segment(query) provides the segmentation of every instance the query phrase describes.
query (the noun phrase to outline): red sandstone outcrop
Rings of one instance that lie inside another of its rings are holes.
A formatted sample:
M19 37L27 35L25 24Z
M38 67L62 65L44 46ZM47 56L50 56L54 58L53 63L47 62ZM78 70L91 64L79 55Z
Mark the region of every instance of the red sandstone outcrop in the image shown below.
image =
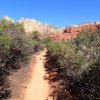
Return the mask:
M64 33L71 33L80 32L81 30L92 29L98 29L96 28L100 27L100 22L94 22L96 23L91 23L83 24L75 26L70 26L65 28Z
M100 22L96 22L94 23L85 23L78 25L67 26L67 27L59 31L57 32L59 33L53 33L49 35L56 40L66 40L76 37L77 33L78 33L83 30L91 29L95 29L100 28Z
M100 22L94 22L84 23L77 25L68 26L64 28L60 28L47 24L43 23L33 19L23 18L21 19L17 22L23 23L26 34L29 34L33 32L34 31L39 31L41 33L41 37L48 36L49 36L56 40L66 40L76 37L77 33L78 33L83 30L91 29L95 29L100 28ZM4 16L4 19L8 20L6 21L14 22L14 20L7 16Z

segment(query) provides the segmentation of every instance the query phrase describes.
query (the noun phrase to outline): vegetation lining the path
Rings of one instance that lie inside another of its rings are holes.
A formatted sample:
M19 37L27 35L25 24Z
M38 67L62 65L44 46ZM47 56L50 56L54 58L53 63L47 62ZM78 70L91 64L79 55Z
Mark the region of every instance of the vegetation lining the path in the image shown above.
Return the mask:
M17 22L16 23L10 22L4 19L1 19L0 22L0 100L4 100L10 97L11 97L11 90L9 86L8 76L12 73L11 72L17 71L17 70L23 66L20 65L26 66L24 65L28 64L29 59L30 61L30 56L34 53L40 50L40 48L41 50L43 46L41 40L40 38L39 40L39 33L37 32L32 32L34 33L33 37L26 37L25 34L24 30L23 25Z
M30 56L36 52L37 52L43 48L44 49L45 43L48 50L47 53L47 61L45 67L46 70L49 76L48 77L49 81L54 89L54 90L51 95L54 97L54 100L99 100L100 98L100 72L99 74L100 68L100 29L96 30L88 30L82 31L78 34L77 34L76 38L66 41L55 41L49 37L48 37L43 40L40 37L38 32L37 31L33 32L32 36L25 36L23 25L17 22L16 23L5 21L7 20L1 19L0 22L0 100L4 100L10 97L11 97L11 90L9 85L8 76L13 72L22 67L21 65L26 65L30 59Z
M88 30L82 31L78 34L77 34L76 38L66 41L60 41L58 42L53 40L49 38L46 41L48 51L47 54L47 61L45 66L46 70L49 75L47 78L49 79L49 81L52 85L53 89L54 89L52 94L51 95L53 96L54 100L99 100L100 98L100 31L99 29L97 30Z

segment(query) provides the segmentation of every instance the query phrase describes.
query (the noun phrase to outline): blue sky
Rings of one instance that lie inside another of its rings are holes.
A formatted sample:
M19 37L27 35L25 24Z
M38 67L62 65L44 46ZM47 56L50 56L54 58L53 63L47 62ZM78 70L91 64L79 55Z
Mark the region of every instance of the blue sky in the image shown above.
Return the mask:
M59 26L65 26L69 25L78 24L83 22L96 21L100 21L100 0L1 0L0 3L0 18L1 18L5 15L7 15L16 20L22 18L22 17L29 18L33 18L38 20L44 22L54 25Z

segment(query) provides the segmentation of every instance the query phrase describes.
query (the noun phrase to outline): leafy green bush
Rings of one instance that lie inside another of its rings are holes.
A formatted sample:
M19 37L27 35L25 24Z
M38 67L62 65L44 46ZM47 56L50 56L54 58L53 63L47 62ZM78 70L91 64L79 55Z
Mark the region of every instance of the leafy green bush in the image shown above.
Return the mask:
M14 71L13 70L19 69L23 63L23 67L24 66L29 63L27 62L30 60L30 56L35 52L38 52L35 50L35 46L39 46L38 51L42 49L43 48L44 48L42 40L38 38L38 36L36 32L34 33L36 33L33 37L29 36L31 37L26 37L25 34L24 30L23 25L17 22L16 23L5 21L7 20L1 19L0 22L0 100L4 100L9 97L11 96L11 90L9 88L9 82L7 78L9 74L12 74L10 73Z
M49 57L47 61L46 68L46 69L49 74L49 78L50 82L57 82L58 84L53 94L56 99L57 100L88 100L86 99L93 100L99 100L100 98L100 73L99 75L100 65L100 30L85 30L87 31L83 31L78 34L75 39L70 40L66 42L62 41L58 42L54 41L48 42L48 46L47 44L48 49L48 53L47 57Z

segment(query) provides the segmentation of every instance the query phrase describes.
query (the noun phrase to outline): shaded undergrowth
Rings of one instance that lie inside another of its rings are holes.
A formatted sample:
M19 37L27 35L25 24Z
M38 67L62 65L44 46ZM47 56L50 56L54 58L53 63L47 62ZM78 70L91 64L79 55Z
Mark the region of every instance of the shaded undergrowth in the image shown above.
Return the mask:
M48 74L47 78L49 81L53 89L51 95L54 99L55 100L100 100L100 60L100 31L99 29L97 30L88 30L80 32L74 39L66 41L59 41L59 42L51 40L47 42L47 46L48 50L47 55L46 54L47 61L45 65L45 68Z
M8 79L8 76L15 72L23 66L21 65L26 66L30 60L31 56L32 55L36 52L37 52L42 49L44 48L44 46L41 39L38 37L40 37L38 32L37 31L33 32L32 36L27 36L26 38L24 29L23 24L21 24L17 22L13 23L15 22L8 21L4 19L0 19L0 100L5 100L11 97L12 96L12 92L10 88L10 83Z

